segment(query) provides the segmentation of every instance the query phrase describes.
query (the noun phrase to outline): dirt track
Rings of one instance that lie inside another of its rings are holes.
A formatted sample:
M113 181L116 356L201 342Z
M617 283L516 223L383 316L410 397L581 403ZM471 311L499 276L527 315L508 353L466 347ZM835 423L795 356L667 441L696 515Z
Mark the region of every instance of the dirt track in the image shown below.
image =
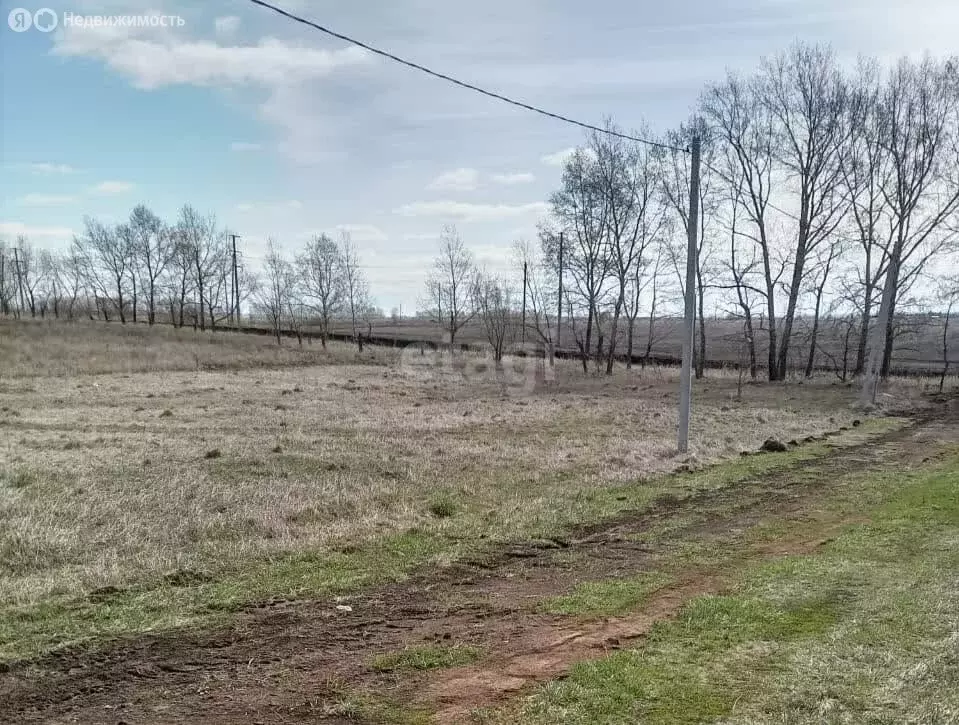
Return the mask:
M493 704L530 684L562 675L574 662L599 656L643 635L655 621L674 615L690 597L720 590L742 562L813 550L845 523L818 505L842 472L907 468L931 456L938 442L959 440L954 403L950 411L859 446L839 448L827 455L794 468L682 500L661 500L648 512L625 516L561 539L515 544L492 558L423 572L409 581L360 594L346 601L353 611L340 611L332 601L277 602L243 612L229 628L212 631L179 631L116 643L96 652L62 653L0 673L0 723L101 723L137 725L175 723L230 725L257 723L356 723L341 712L344 690L385 695L394 701L434 712L437 723L468 723L471 708ZM643 610L622 618L588 622L537 613L535 601L568 590L575 582L633 575L653 568L657 558L680 543L715 543L717 552L752 525L778 520L803 521L801 536L768 544L740 544L734 557L720 555L708 567L684 572L673 584L654 593ZM374 671L369 665L370 655L435 641L477 644L486 654L477 664L404 676ZM636 535L656 527L663 533L644 542Z

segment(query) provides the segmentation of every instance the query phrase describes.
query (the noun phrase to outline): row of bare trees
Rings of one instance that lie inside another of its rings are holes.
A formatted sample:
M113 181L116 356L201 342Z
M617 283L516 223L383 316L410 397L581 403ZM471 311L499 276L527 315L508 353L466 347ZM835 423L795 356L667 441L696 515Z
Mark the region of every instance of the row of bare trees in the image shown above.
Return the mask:
M673 268L669 287L682 294L687 224L699 224L696 373L702 377L707 354L706 299L743 321L743 348L754 376L762 366L773 381L797 367L809 375L822 357L836 354L821 345L823 327L845 319L844 341L854 346L852 373L863 373L872 338L885 376L900 327L898 314L923 292L932 293L934 276L955 263L959 241L959 64L956 59L901 60L885 71L876 60L861 59L853 72L843 71L830 48L799 44L766 61L751 75L730 74L705 90L691 122L660 139L667 148L651 146L606 133L592 133L566 162L560 188L551 198L551 213L542 226L542 258L550 275L564 278L562 305L586 370L590 358L611 372L625 324L626 352L631 359L633 329L640 308L655 309L664 266ZM684 150L695 132L704 142L699 220L688 220L689 156ZM794 352L800 338L807 352L798 365ZM648 128L629 135L650 138ZM607 131L622 131L609 121Z
M264 263L253 268L235 249L235 237L218 226L213 215L203 215L189 205L183 207L175 223L166 223L144 205L138 205L125 223L109 225L92 218L84 219L84 233L75 236L67 250L59 253L36 248L22 235L11 246L0 242L0 313L10 316L86 318L153 324L160 321L212 330L223 323L238 324L241 311L266 319L280 342L284 331L292 331L301 337L304 323L318 328L324 348L335 321L350 321L354 339L360 342L359 321L372 319L372 305L356 248L346 232L337 243L325 234L317 235L289 261L271 240Z
M179 326L189 324L207 330L226 320L235 323L238 311L257 286L257 278L239 259L235 267L230 235L219 228L213 215L203 215L187 204L174 223L166 223L144 205L137 205L125 222L113 225L86 217L83 232L74 237L67 251L57 252L35 248L27 238L20 236L13 245L0 245L0 310L6 315L50 316L67 318L88 317L127 323L167 321Z
M304 327L307 323L318 329L324 349L335 322L346 321L350 322L352 336L362 351L364 324L369 337L374 319L382 314L373 304L357 251L349 234L344 232L336 242L326 234L315 235L300 251L288 256L271 239L262 267L262 279L254 294L252 309L268 321L277 341L281 345L283 331L292 331L302 344Z

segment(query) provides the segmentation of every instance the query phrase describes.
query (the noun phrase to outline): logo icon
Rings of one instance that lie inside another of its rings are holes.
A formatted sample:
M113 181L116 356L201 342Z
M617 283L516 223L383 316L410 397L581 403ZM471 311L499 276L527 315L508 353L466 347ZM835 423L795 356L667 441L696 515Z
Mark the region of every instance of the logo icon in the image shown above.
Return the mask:
M8 24L11 29L16 32L26 32L32 27L33 21L32 15L29 10L22 8L13 8L8 15Z
M57 28L59 19L55 11L49 8L41 8L34 13L33 18L33 23L37 30L46 33L51 32Z

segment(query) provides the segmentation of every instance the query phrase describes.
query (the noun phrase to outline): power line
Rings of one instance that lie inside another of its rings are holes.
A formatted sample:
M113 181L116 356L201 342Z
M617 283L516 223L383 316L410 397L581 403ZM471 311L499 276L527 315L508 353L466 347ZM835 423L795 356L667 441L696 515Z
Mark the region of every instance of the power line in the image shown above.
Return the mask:
M688 149L653 140L609 130L559 114L551 112L535 106L483 88L436 71L332 30L317 23L304 18L262 0L249 0L254 4L270 10L294 21L320 31L328 35L439 79L526 110L589 130L661 148L688 153Z
M779 207L767 199L764 203L764 205L788 217L797 222L801 222L800 218L794 214ZM725 174L708 162L704 162L704 166L709 170L715 173L726 182L730 184L734 183L730 177Z

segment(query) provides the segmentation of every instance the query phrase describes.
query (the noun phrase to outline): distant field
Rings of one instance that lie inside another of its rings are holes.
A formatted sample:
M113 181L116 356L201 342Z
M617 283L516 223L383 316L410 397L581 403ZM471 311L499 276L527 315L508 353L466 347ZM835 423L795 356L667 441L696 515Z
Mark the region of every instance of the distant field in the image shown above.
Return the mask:
M909 370L939 371L942 365L942 320L935 316L927 318L904 318L900 324L910 331L901 335L894 350L893 366ZM714 318L707 320L707 357L713 363L737 364L746 353L742 346L743 327L740 321ZM437 324L425 320L384 318L373 325L373 335L388 338L441 341L442 332ZM681 320L677 318L664 318L656 322L652 355L677 359L681 357ZM820 329L817 348L827 351L817 353L816 366L821 369L830 369L842 361L843 339L828 319ZM791 367L802 371L808 356L808 321L801 319L791 347ZM481 323L475 322L464 327L457 336L458 342L482 344L486 339ZM634 330L634 355L643 355L649 330L647 320L638 320ZM959 325L953 324L949 336L950 358L954 369L959 367ZM575 339L571 328L565 323L560 340L562 349L572 352L575 348ZM764 364L767 350L765 331L757 331L757 357L760 365ZM859 335L854 332L850 338L850 369L854 364ZM625 353L625 330L621 330L618 346L619 353ZM342 334L349 334L349 326L337 324L336 331ZM535 335L529 334L528 341L535 341Z

